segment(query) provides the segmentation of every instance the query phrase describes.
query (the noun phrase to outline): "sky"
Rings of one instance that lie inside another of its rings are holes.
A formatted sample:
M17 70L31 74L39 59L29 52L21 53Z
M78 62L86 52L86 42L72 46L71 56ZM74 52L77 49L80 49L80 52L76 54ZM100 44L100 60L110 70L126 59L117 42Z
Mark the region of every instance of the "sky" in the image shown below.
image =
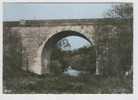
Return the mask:
M83 3L77 4L78 3L73 4L69 4L61 3L63 4L57 3L59 4L51 3L47 4L45 3L41 4L43 3L4 3L3 20L6 21L12 21L24 19L26 20L49 19L74 19L97 18L102 18L105 12L109 9L110 9L112 4L104 4L100 3L100 4L93 3L81 4Z
M44 4L40 3L4 3L3 20L6 21L16 21L24 19L25 20L37 20L54 19L79 19L96 18L101 18L105 17L103 16L106 11L112 7L112 4L104 4L100 3L100 4L93 3L81 4L83 3L76 4L78 3L72 4L74 3L66 4L65 3L59 4L61 3L56 4L48 3L50 4L42 3ZM68 39L72 45L71 49L73 49L80 48L80 47L88 45L88 42L86 40L79 37L69 37Z

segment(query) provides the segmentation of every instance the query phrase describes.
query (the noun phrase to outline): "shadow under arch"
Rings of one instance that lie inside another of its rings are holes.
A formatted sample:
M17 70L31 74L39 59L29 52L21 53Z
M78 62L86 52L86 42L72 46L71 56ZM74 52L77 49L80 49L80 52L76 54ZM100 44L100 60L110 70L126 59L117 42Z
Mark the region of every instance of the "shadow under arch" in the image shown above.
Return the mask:
M91 46L94 45L93 41L92 41L87 37L83 34L79 32L69 30L67 31L62 31L55 34L48 39L43 48L41 55L41 60L42 68L42 72L43 74L50 73L50 71L49 67L51 54L53 49L56 48L56 43L63 38L70 36L76 36L81 37L89 42Z

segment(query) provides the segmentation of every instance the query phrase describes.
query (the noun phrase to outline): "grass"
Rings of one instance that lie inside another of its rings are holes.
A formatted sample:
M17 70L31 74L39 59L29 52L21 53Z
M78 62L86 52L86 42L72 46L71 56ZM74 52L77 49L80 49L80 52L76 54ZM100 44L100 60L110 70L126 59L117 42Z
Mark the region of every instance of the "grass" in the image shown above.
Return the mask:
M128 77L124 77L120 78L116 77L107 77L91 75L81 75L78 77L73 77L62 75L64 74L58 75L51 74L47 75L44 75L40 76L29 72L25 72L21 70L12 68L13 69L8 72L4 76L3 86L4 86L3 92L9 94L15 94L13 93L20 94L31 94L38 93L36 94L42 93L40 94L50 93L54 94L71 93L76 93L83 94L81 93L93 94L102 93L106 94L115 93L132 93L132 82L130 78Z

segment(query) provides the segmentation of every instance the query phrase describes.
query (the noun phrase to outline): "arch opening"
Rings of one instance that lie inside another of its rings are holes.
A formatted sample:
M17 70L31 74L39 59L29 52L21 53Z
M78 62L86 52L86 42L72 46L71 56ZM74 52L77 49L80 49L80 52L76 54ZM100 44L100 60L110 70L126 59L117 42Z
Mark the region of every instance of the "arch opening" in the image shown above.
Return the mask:
M71 36L76 36L84 39L90 43L91 44L89 45L94 47L94 41L93 41L87 37L83 34L75 31L64 31L60 32L55 34L56 35L50 36L52 37L48 39L44 46L42 51L41 56L42 60L41 58L42 70L42 72L43 74L48 73L50 73L50 66L49 68L51 61L51 55L54 49L55 50L57 47L57 45L56 45L58 41L59 41L64 38ZM94 51L94 52L96 56L96 51ZM94 59L96 59L95 57ZM96 61L95 62L96 64Z

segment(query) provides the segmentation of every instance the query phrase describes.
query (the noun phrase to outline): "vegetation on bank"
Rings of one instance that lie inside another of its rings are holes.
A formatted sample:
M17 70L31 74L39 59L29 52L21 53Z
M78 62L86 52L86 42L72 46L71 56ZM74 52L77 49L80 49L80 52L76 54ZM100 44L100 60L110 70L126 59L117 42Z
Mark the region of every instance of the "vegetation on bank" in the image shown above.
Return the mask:
M63 75L54 75L52 74L40 76L29 72L25 72L19 69L13 69L8 72L9 75L5 78L4 79L3 83L4 87L3 92L6 93L15 93L20 94L25 93L29 94L40 93L44 94L47 93L70 93L82 93L95 94L100 93L104 94L121 93L132 93L132 82L129 77L121 77L123 78L117 77L107 77L91 75L84 75L77 77L72 77Z
M16 55L14 56L12 55L17 53L17 50L10 51L10 56L9 53L7 57L5 54L5 62L6 60L4 67L3 85L4 87L3 92L6 93L32 93L58 93L87 93L91 94L91 93L95 94L100 93L132 93L133 88L132 87L133 83L132 82L132 77L128 77L122 76L123 77L109 76L102 75L96 76L94 73L95 69L88 69L90 68L94 68L96 67L92 67L91 63L92 61L94 65L96 60L92 58L95 56L95 52L87 52L92 49L93 51L93 48L81 48L80 50L72 52L72 51L65 52L61 51L55 50L55 53L53 53L52 59L55 60L58 58L59 62L61 60L66 65L72 59L65 59L66 56L63 56L68 54L71 56L68 56L69 58L78 55L82 55L78 57L82 56L83 60L77 58L72 61L77 60L77 63L72 62L74 66L71 67L83 70L91 71L93 72L88 74L82 75L77 76L79 77L73 77L64 75L63 72L64 66L61 64L57 64L53 65L53 69L52 69L50 74L44 75L39 75L41 76L28 72L26 72L20 69L21 64L20 62L12 63L10 63L14 60L21 60L21 55L20 57ZM66 61L63 61L63 57L64 59ZM90 55L88 54L93 53ZM87 61L84 63L82 62ZM59 52L61 53L56 53Z
M51 71L52 72L56 74L57 73L61 74L67 67L68 69L68 66L70 66L74 69L87 72L90 73L95 74L96 62L96 52L94 46L90 47L87 47L81 48L77 50L71 51L63 51L58 48L53 50L51 57L51 63L49 67Z

